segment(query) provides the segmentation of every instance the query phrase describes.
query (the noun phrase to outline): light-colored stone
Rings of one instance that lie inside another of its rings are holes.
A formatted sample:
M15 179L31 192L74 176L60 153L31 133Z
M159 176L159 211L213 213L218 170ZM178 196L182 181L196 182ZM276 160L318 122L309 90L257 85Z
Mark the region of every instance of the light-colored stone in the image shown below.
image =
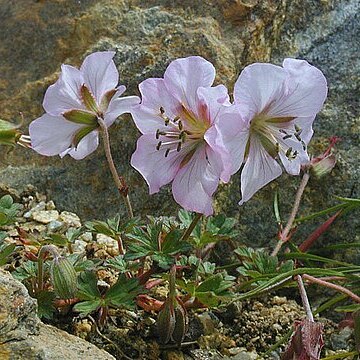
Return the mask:
M40 223L45 224L49 224L50 222L58 220L59 216L59 212L56 210L40 210L42 211L38 211L32 212L32 219Z
M68 211L64 211L60 213L59 219L69 226L74 227L81 227L81 222L79 217L74 213Z

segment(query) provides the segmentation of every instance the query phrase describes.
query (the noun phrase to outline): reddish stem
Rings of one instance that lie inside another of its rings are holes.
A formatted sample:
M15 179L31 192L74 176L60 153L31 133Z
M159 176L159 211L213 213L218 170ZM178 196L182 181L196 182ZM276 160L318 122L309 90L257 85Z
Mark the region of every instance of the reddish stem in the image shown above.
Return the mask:
M325 281L306 274L303 274L302 276L304 280L326 287L333 289L344 294L348 296L356 302L360 303L360 297L355 294L348 289L342 286Z

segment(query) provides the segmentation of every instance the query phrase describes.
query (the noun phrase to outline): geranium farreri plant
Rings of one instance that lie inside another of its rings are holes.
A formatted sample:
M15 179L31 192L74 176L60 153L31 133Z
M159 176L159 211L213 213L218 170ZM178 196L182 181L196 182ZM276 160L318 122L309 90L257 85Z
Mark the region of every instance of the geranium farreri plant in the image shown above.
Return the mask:
M0 199L0 237L0 266L10 265L17 246L23 249L26 261L13 271L13 275L24 282L32 296L38 299L40 316L50 321L65 314L90 319L98 334L109 341L101 332L118 309L140 308L150 315L156 314L157 341L164 346L179 346L191 338L188 332L194 312L201 308L211 309L221 317L230 304L286 287L298 287L305 316L295 319L294 326L283 339L290 339L287 348L280 340L271 349L282 353L282 359L319 360L324 344L324 325L315 316L320 312L333 307L348 314L347 324L355 328L354 350L348 354L358 354L360 346L359 323L360 304L358 266L309 253L319 237L328 230L339 217L359 207L360 199L338 198L338 204L306 216L298 216L301 199L310 177L314 174L314 181L328 174L336 164L334 146L339 139L332 136L328 149L321 154L311 155L308 146L313 134L312 124L327 98L327 82L321 71L304 60L286 58L282 65L255 63L244 68L230 93L225 85L215 83L215 67L199 55L176 59L167 66L163 77L145 79L139 85L139 96L122 96L126 86L118 85L119 75L114 61L115 51L103 51L88 55L79 69L69 65L62 65L59 79L47 89L43 104L45 114L31 122L29 127L30 137L22 133L19 126L0 120L0 144L31 148L43 156L68 155L79 161L96 150L101 137L110 172L128 210L128 218L124 219L118 214L111 219L90 221L78 228L62 228L56 232L33 233L18 226L17 244L5 244L7 226L15 221L21 208L9 195ZM240 181L239 208L265 186L285 172L291 175L302 175L287 222L282 221L278 193L274 197L274 218L278 226L277 244L270 240L266 249L254 249L243 244L238 220L216 212L213 201L220 184ZM108 129L123 113L130 113L136 127L140 133L130 163L145 179L151 195L171 183L173 198L181 207L177 215L135 217L131 204L131 189L123 176L119 175L112 157ZM90 241L83 252L77 253L75 244L85 233L90 233L93 240L100 235L113 239L117 245L116 252L100 258L94 256L97 241ZM333 299L325 300L317 310L311 308L306 289L311 283L341 294ZM304 239L294 234L307 222L329 215ZM99 281L105 270L116 276L114 281ZM129 358L114 344L115 354L121 358ZM169 290L165 296L157 291L159 285ZM152 332L144 332L144 337L150 341Z

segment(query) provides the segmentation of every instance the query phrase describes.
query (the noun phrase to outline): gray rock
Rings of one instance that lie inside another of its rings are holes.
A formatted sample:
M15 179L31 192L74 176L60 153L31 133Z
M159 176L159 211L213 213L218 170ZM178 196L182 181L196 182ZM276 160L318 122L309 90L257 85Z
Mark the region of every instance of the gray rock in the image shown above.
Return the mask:
M25 287L8 273L0 269L0 358L11 360L33 360L37 359L46 360L61 360L65 359L84 360L92 359L107 360L114 360L115 358L106 352L87 342L75 336L69 334L52 326L43 324L36 315L36 301L30 297Z
M41 102L47 86L56 80L61 63L80 64L85 55L95 50L116 49L115 60L120 71L121 83L128 85L127 94L137 93L137 84L146 78L161 76L168 63L175 58L191 55L201 55L212 61L217 69L217 82L227 84L230 90L241 69L249 63L259 61L281 62L285 56L305 58L323 70L328 79L330 91L327 103L315 124L315 136L311 150L315 155L326 148L326 138L334 135L342 137L343 141L338 145L339 161L333 173L320 181L311 180L304 196L304 202L300 211L318 211L335 203L334 196L358 196L359 172L358 138L359 130L359 41L359 2L355 0L305 0L300 2L288 0L270 2L221 0L216 2L196 2L188 0L111 1L107 0L75 2L68 0L64 3L52 2L28 2L21 0L14 5L4 1L0 5L0 73L5 74L0 81L0 98L1 118L16 119L20 109L28 122L42 114ZM31 182L50 196L61 210L74 211L83 219L110 217L119 212L125 217L125 209L119 198L106 165L103 152L101 148L81 162L69 158L46 158L22 149L17 149L7 157L6 162L0 162L0 180L18 189ZM259 192L251 201L238 208L239 190L238 176L234 176L232 183L221 187L215 200L217 210L238 218L242 241L264 246L276 237L277 227L272 211L273 191L279 188L281 209L284 219L289 212L299 179L285 175ZM130 168L129 162L138 134L129 117L124 116L111 130L114 158L118 168L128 181L131 191L130 196L137 214L172 215L179 209L173 202L169 186L149 198L147 186L140 175ZM350 228L353 235L359 232L359 217L349 214L337 222L329 231L327 241L348 239ZM360 261L360 254L350 253L351 261ZM309 233L311 226L299 234L299 238Z

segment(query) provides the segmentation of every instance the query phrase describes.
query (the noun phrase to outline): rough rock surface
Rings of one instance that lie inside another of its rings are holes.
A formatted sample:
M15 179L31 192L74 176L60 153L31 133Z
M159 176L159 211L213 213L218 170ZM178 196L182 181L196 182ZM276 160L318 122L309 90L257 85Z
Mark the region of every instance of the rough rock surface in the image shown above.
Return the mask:
M0 359L5 360L16 360L24 359L31 360L35 359L44 360L61 360L65 359L80 360L94 359L105 360L116 359L109 354L93 345L75 336L69 334L52 326L43 324L38 318L36 314L36 301L30 297L25 287L8 273L0 269Z
M305 58L323 70L329 82L329 98L315 125L316 133L312 148L315 154L326 148L326 138L335 135L344 139L339 145L339 160L335 171L321 182L311 181L305 194L305 204L312 206L313 210L319 210L335 202L333 196L358 196L359 172L358 137L359 129L359 41L359 0L306 0L302 1L280 0L213 0L209 1L171 0L92 0L72 1L68 0L38 1L19 0L15 1L0 1L0 118L17 120L19 111L23 112L27 123L42 114L41 101L47 86L56 80L61 63L80 64L85 55L95 50L116 49L116 60L122 81L128 88L127 94L137 93L137 83L148 77L161 76L169 62L176 57L198 54L212 61L217 69L217 82L227 84L230 90L241 69L250 62L271 61L279 64L285 56ZM100 147L94 154L79 163L70 158L46 158L18 148L12 154L0 157L0 180L17 188L31 182L54 199L59 209L73 211L85 218L104 218L114 214L119 208L118 198L105 162L103 153ZM239 209L239 184L236 175L231 185L224 185L217 198L217 207L239 218L242 240L263 245L276 236L276 227L272 211L273 189L280 189L281 208L285 214L289 209L299 179L284 176L257 194L253 200ZM144 181L129 165L129 159L135 147L137 132L129 118L125 116L111 131L114 155L118 168L128 180L136 211L145 214L163 212L170 214L177 210L168 187L150 198ZM358 216L351 215L337 223L327 239L338 238L358 241L348 235L355 234L359 227Z

